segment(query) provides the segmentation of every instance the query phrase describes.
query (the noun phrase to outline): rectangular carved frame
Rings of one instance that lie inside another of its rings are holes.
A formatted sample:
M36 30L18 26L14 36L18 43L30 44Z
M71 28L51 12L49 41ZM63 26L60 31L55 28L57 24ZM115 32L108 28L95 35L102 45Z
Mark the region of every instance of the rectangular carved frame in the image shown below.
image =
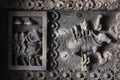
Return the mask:
M46 70L46 62L47 48L47 15L46 17L47 13L43 11L41 12L40 10L39 12L33 11L17 11L15 12L10 12L9 15L9 25L8 23L9 27L8 32L9 37L8 44L9 42L8 50L9 48L8 53L8 68L14 70ZM42 40L43 38L42 43L42 55L41 60L42 58L42 64L43 62L42 66L23 66L19 65L21 66L17 65L12 65L12 50L13 48L12 43L13 35L12 37L13 31L13 23L12 25L13 21L13 17L22 17L20 16L24 16L37 17L35 16L40 17L42 17Z

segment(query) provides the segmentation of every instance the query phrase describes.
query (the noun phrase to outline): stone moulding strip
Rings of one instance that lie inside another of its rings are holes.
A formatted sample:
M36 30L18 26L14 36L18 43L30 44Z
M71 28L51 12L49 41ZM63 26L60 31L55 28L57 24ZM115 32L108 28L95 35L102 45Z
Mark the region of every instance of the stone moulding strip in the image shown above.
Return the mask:
M33 9L31 10L84 10L82 11L91 10L119 10L120 8L120 1L118 0L115 1L113 0L108 1L104 0L34 0L36 1L32 0L18 0L14 2L10 2L12 3L10 5L9 2L4 2L3 0L4 5L2 4L1 3L1 8L12 9L18 9L29 10Z

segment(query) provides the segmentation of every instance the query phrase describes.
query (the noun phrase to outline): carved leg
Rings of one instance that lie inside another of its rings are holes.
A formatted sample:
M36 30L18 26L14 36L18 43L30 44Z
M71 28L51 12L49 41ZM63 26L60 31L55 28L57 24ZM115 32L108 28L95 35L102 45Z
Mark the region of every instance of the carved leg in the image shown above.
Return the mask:
M25 54L26 46L24 43L21 43L21 53L24 54Z
M21 60L23 64L23 65L27 65L27 62L25 61L26 57L22 56L21 59Z
M105 61L100 52L96 52L96 53L98 57L99 64L103 65L104 63L105 65Z
M112 54L110 52L106 51L103 53L103 58L101 54L101 53L98 52L96 53L98 57L99 64L103 65L104 64L110 60L112 59Z
M88 66L89 68L88 64L90 63L90 59L86 54L82 54L84 55L81 57L81 63L80 61L81 66L81 70L84 71L88 71L89 70Z
M39 55L35 55L35 61L37 66L41 66L42 65L41 60Z

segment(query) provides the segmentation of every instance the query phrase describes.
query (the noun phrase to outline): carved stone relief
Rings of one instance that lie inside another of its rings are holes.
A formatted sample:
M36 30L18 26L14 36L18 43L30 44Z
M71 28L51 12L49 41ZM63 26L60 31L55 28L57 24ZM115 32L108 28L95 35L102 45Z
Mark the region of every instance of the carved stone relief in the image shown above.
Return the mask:
M46 24L47 24L46 12L30 12L30 14L27 12L11 12L9 16L10 17L9 19L11 23L9 24L10 30L10 34L9 32L10 38L11 39L12 39L11 43L9 46L9 47L11 50L9 52L9 61L10 65L8 66L12 69L21 70L45 70L46 68L47 58L46 60L47 48L47 28Z
M80 79L85 80L110 80L115 79L113 78L119 79L119 75L120 69L119 65L120 63L119 55L120 51L119 40L119 19L120 15L119 11L113 12L111 13L99 11L98 12L88 11L87 13L83 11L71 11L67 10L69 11L48 11L47 13L43 11L33 12L28 11L24 12L16 12L10 13L10 17L9 18L12 25L10 25L10 32L12 31L11 37L12 43L12 48L8 48L10 49L12 53L8 56L9 58L10 64L9 68L14 70L45 70L48 72L40 71L26 71L24 74L25 80L37 79L37 80L41 79L42 80L54 80L52 79L59 80L73 79L78 80ZM27 14L30 13L32 14Z
M58 49L60 56L58 59L59 63L60 61L60 66L57 67L63 67L80 69L84 71L88 71L90 66L92 62L91 58L92 59L95 58L95 63L98 65L104 65L113 59L113 56L112 49L108 47L114 43L115 43L112 37L110 36L114 35L111 30L111 24L108 22L111 20L107 19L106 23L103 23L102 20L104 20L106 16L107 16L109 19L111 14L105 13L99 12L101 13L88 12L90 13L78 12L62 12L64 13L60 12L63 14L58 21L61 24L59 29L55 32L58 38L58 42L60 45ZM114 13L114 18L115 16L118 13ZM85 17L88 16L92 16L88 18ZM80 17L77 15L81 15ZM115 39L117 39L116 37ZM115 47L114 45L113 47ZM93 15L90 15L91 14ZM63 20L65 21L62 21ZM73 23L70 23L71 22ZM67 24L68 23L70 24ZM105 26L107 27L104 27Z
M17 7L11 6L10 8L24 11L14 11L9 13L9 50L8 61L10 70L20 70L23 71L23 76L25 78L21 80L119 80L120 78L120 27L120 14L119 10L120 4L119 0L27 0L20 0L15 3ZM22 70L27 70L26 72Z

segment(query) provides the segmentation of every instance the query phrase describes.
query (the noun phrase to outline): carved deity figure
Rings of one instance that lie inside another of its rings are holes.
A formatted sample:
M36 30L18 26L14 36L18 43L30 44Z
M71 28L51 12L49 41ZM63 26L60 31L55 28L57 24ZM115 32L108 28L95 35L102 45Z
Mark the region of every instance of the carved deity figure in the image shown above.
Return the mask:
M15 48L17 49L15 49L17 53L17 55L25 55L26 46L25 43L25 35L22 31L20 34L16 33L15 34L14 38L15 44Z
M42 46L42 36L40 30L33 29L32 31L28 32L27 36L26 34L26 39L28 47L27 51L28 51L29 54L37 54L40 50ZM32 47L32 45L33 45L33 46Z
M27 45L28 47L26 51L28 54L29 56L30 54L31 60L31 65L42 65L41 59L40 56L42 52L42 34L41 30L33 29L32 31L28 32L28 34L26 36Z
M94 53L98 56L98 60L101 65L106 63L107 61L111 60L112 54L108 51L103 51L103 53L99 52L98 49L99 48L103 45L103 42L105 42L109 44L111 41L112 40L108 37L107 36L106 34L101 31L102 27L101 21L102 15L100 14L101 15L97 15L96 22L94 24L93 30L91 29L90 28L88 25L87 21L85 20L79 24L81 25L79 26L73 26L72 30L73 34L74 37L77 42L80 43L81 47L80 45L80 49L79 47L81 53L79 54L84 55L80 58L83 59L81 60L82 62L80 63L87 63L85 64L83 65L85 66L81 66L83 71L87 70L87 67L90 61L89 58L89 52ZM97 34L93 33L96 31L99 33ZM81 54L83 52L86 54ZM84 59L84 61L82 60Z
M25 59L27 59L26 57L30 58L29 59L33 58L35 59L31 59L34 60L34 62L32 61L31 61L32 63L30 64L34 64L35 62L36 61L38 66L39 65L41 64L40 60L41 61L39 57L41 56L39 56L40 54L38 53L42 53L42 34L40 30L34 29L33 30L25 34L24 32L19 33L15 33L14 40L15 46L14 44L15 49L14 50L16 54L17 52L16 57L16 58L20 57L24 65L26 65ZM39 61L40 64L38 64Z

